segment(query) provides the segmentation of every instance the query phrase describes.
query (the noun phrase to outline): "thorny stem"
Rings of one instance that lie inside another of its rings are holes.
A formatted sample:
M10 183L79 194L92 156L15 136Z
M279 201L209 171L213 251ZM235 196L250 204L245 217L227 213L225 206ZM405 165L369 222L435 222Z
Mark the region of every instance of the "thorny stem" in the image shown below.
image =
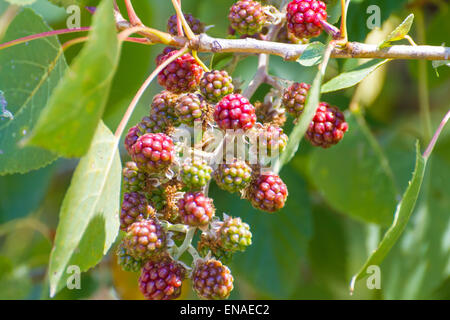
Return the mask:
M194 236L197 229L196 227L189 227L184 240L182 244L177 250L177 251L174 257L175 260L178 260L187 249L191 246L192 240Z
M122 134L138 102L147 88L154 79L166 66L189 50L185 47L165 61L154 70L146 80L140 88L130 104L121 121L115 133L115 137L119 138Z
M90 30L90 27L83 27L79 28L67 29L56 30L45 32L28 36L10 41L2 44L0 44L0 50L30 41L47 37L55 36L56 35L72 33L79 32L85 32Z
M431 154L436 143L444 127L448 121L450 117L450 110L449 110L444 117L441 122L439 126L431 140L427 148L423 154L423 157L427 159Z

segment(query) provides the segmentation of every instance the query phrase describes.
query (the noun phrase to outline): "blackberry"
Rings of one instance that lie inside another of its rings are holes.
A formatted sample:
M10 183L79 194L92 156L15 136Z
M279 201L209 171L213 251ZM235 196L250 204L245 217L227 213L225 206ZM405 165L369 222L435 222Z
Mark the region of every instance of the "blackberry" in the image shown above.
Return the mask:
M214 173L214 178L218 186L222 189L231 193L238 192L243 189L250 183L252 170L248 164L243 161L238 160L234 159L232 163L228 164L220 164Z
M180 96L176 103L175 108L175 112L181 122L189 126L194 126L194 121L201 121L203 116L207 109L207 104L205 100L201 95L194 93L188 93Z
M146 219L136 222L129 226L128 231L123 241L125 247L130 255L136 259L151 259L153 260L161 257L166 247L166 235L164 230L158 221L153 218Z
M246 193L246 198L249 199L254 208L271 213L279 210L284 207L288 194L287 187L278 175L274 173L267 173L259 175L255 180L249 187Z
M135 222L148 218L154 211L149 205L146 198L142 193L136 192L128 192L124 193L124 197L121 208L120 219L120 226L121 230L126 231L128 230L129 226Z
M241 34L254 34L260 32L266 22L267 18L265 14L262 6L259 2L251 0L240 0L233 5L230 9L229 15L228 17L232 28L236 31Z
M210 181L211 177L212 168L208 165L206 161L198 159L193 160L189 159L182 165L181 176L183 182L188 188L193 189L199 188L203 187Z
M168 91L162 91L162 92L154 96L152 101L150 114L150 118L155 119L154 121L162 128L160 132L161 132L168 126L178 126L180 123L176 115L175 110L175 106L178 96Z
M254 125L256 121L256 117L255 110L254 106L245 97L240 94L231 94L226 96L215 106L214 115L214 119L218 125L222 130L232 129L235 130L241 129L245 131L251 129Z
M184 14L184 16L189 26L195 35L196 34L200 34L204 32L205 30L205 24L200 21L200 20L196 18L191 14ZM167 28L168 33L175 36L178 35L177 15L175 14L170 17L168 21ZM181 36L184 36L184 32L183 30L183 35Z
M145 172L150 173L162 172L171 165L174 159L174 145L172 139L163 133L148 133L138 138L131 151L131 157L136 163L139 169Z
M211 199L207 197L201 192L186 192L183 198L179 199L178 204L179 213L183 223L187 225L199 227L206 227L209 223L212 217L214 216L215 210Z
M207 100L211 102L215 103L219 101L228 94L232 94L234 90L234 87L232 83L232 79L226 71L213 70L204 74L200 82L200 90Z
M284 131L280 127L271 125L266 125L255 132L256 136L258 154L262 154L271 157L279 154L284 151L288 141L288 136L282 132ZM260 151L264 149L264 152Z
M123 174L123 186L125 192L141 192L145 189L146 185L147 177L145 173L139 170L135 162L126 162L122 172Z
M243 222L240 217L234 218L226 216L224 220L220 225L218 232L220 239L221 247L228 251L245 251L246 248L251 245L252 241L252 233L250 232L250 228L248 224Z
M307 95L311 85L304 83L295 83L288 88L284 90L282 102L287 111L292 117L297 118L301 115L304 109Z
M327 17L326 6L324 2L316 0L293 0L288 4L286 17L287 21L288 30L294 34L298 38L310 38L319 36L323 28L321 22L322 20L326 21Z
M116 254L118 259L118 263L124 271L131 272L137 272L141 269L142 265L142 261L138 259L136 259L129 254L127 250L122 243L118 246Z
M219 261L214 259L207 260L198 260L192 274L193 288L199 297L203 299L214 300L223 299L227 299L233 289L233 282L234 280L228 267L224 265Z

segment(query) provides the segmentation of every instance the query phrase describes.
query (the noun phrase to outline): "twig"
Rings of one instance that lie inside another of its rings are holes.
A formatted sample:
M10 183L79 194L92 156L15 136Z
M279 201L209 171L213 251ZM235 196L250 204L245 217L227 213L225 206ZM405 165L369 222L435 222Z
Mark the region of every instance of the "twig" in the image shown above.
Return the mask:
M444 117L435 133L430 142L426 150L423 155L424 158L428 158L431 154L436 143L444 127L448 121L450 117L450 110L449 110Z
M125 0L125 3L130 21L133 26L141 26L143 25L141 21L137 15L130 0Z

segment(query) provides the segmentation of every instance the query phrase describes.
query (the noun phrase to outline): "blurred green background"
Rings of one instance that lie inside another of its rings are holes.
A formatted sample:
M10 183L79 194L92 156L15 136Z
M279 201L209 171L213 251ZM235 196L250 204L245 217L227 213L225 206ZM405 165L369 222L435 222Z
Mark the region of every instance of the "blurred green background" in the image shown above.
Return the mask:
M253 245L244 253L238 253L230 267L235 278L235 288L232 299L433 299L450 299L450 129L444 130L428 167L421 195L407 229L381 266L381 290L368 290L364 280L359 282L354 295L350 297L348 287L352 275L358 271L391 222L395 207L411 176L414 165L414 142L425 139L419 100L419 80L428 82L430 107L434 130L450 105L450 68L440 67L437 75L430 62L426 62L426 74L419 74L419 63L414 61L392 61L378 70L359 87L360 101L368 127L380 145L391 170L382 167L365 126L349 113L350 130L341 144L329 150L315 150L303 141L294 160L280 173L289 188L288 204L281 212L270 214L254 211L246 201L220 191L213 184L211 192L218 212L240 217L250 224L253 234ZM0 176L0 299L48 299L47 267L61 203L77 161L60 159L48 167L27 174ZM405 1L354 0L349 8L349 38L353 41L368 41L376 44L412 11L417 15L411 34L416 43L434 45L450 44L450 17L447 1ZM164 47L159 45L149 47L136 44L125 44L104 117L106 123L113 131L140 85L155 66L154 58ZM62 290L55 299L141 299L137 284L137 275L121 272L114 261L115 257L113 248L98 266L82 275L82 290ZM227 12L234 0L183 0L183 11L193 14L212 27L208 32L211 36L227 37ZM134 1L136 10L146 25L165 30L167 18L174 13L170 0ZM270 73L289 80L311 82L316 70L271 56ZM67 16L64 9L56 7L43 0L31 6L55 29L64 28ZM250 56L240 62L232 77L248 84L256 70L257 56ZM347 110L356 88L324 95L321 99ZM129 125L133 125L147 113L151 97L162 89L155 83L150 88L136 110ZM377 4L381 9L382 30L372 31L366 28L367 6ZM326 80L362 61L332 60L327 73ZM69 49L66 54L69 63L81 48L80 44ZM263 85L254 96L253 101L262 99L270 87ZM90 25L90 13L82 12L82 26ZM182 298L194 298L186 284ZM6 8L5 0L0 0L0 15ZM66 34L60 38L62 42L72 38Z

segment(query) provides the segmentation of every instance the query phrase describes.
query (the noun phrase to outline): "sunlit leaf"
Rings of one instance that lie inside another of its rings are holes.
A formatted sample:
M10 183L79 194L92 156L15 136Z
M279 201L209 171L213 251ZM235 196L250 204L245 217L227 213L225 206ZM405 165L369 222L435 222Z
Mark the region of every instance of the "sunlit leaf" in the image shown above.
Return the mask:
M388 35L388 36L379 46L379 48L382 48L389 47L391 42L392 42L404 39L405 37L409 32L411 28L412 24L414 20L414 14L410 14L392 33Z

